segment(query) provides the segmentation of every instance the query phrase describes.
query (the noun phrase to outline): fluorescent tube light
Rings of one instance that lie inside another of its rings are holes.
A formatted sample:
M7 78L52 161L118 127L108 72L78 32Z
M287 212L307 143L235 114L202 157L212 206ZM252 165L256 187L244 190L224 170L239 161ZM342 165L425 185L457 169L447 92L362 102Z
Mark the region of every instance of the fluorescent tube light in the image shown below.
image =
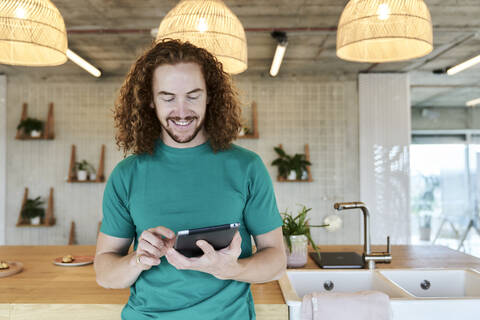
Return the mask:
M280 31L276 31L276 30L271 33L271 36L277 41L277 45L275 53L270 70L270 74L273 78L274 77L278 74L280 66L282 62L286 49L288 43L287 39L287 35L286 32Z
M473 107L480 104L480 98L476 98L478 99L469 100L471 101L466 102L466 106Z
M101 74L100 70L96 68L85 60L69 49L67 49L66 54L68 58L69 59L76 64L97 78L101 76Z
M477 56L468 60L453 67L448 69L447 72L448 75L453 75L462 71L473 66L474 65L480 63L480 55Z
M277 46L273 60L270 71L270 76L274 77L278 74L279 70L281 64L286 50L287 44L287 42L283 43L284 44L279 43Z

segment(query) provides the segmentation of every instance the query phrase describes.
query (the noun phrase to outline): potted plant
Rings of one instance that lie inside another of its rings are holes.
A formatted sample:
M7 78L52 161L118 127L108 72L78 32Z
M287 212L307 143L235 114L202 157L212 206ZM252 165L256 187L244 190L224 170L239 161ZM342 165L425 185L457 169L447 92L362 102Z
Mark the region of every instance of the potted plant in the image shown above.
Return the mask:
M274 147L274 149L278 156L278 158L274 160L271 164L274 166L278 166L278 177L280 178L287 179L288 176L291 170L290 165L290 161L291 157L285 153L285 152L282 148L278 147Z
M17 129L18 130L22 130L24 134L29 135L32 137L40 137L43 129L43 122L37 119L33 118L28 118L23 120L18 124Z
M247 125L246 121L243 118L241 121L241 127L240 127L238 136L241 137L247 135L251 133L250 130Z
M33 225L39 225L41 220L44 216L45 212L44 208L41 208L41 205L45 202L40 199L40 197L38 197L34 199L27 199L27 200L22 210L21 215L23 219L27 220Z
M308 179L308 175L306 175L306 167L312 164L306 160L304 154L296 154L292 157L285 153L283 149L279 147L273 147L278 156L278 158L273 161L271 165L278 166L278 176L283 179L292 180L304 180Z
M327 227L329 224L319 225L309 225L309 219L307 219L307 213L312 209L302 205L302 207L295 217L287 210L282 213L283 219L282 231L286 245L287 261L287 267L302 267L307 263L308 243L312 245L313 249L318 253L318 250L314 242L311 237L310 230L311 227Z
M305 154L296 154L291 158L290 163L291 171L295 171L295 179L298 180L304 180L308 179L307 168L307 166L311 165L311 163L305 159Z
M87 161L85 160L80 161L82 162L76 162L75 167L77 177L78 181L86 181L88 173L90 173L90 180L92 177L92 172L95 176L95 170L93 166Z

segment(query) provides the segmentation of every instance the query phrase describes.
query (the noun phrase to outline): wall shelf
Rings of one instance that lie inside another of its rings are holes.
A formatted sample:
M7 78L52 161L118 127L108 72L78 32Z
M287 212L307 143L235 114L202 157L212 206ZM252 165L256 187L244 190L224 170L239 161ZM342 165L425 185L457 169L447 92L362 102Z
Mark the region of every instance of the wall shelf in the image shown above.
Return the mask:
M32 137L25 134L22 129L18 129L16 134L15 139L20 140L53 140L55 136L54 131L54 104L50 102L48 112L47 119L44 124L44 129L40 137ZM20 121L22 121L28 118L28 104L23 102L21 118Z
M50 192L46 211L45 216L41 219L41 223L38 225L33 225L28 221L23 218L21 214L28 198L28 188L25 188L23 200L19 215L16 226L19 227L43 227L47 226L47 227L55 225L55 220L53 210L53 188L50 188Z
M242 136L241 137L239 134L238 139L259 139L258 122L257 107L257 103L254 101L252 101L252 106L251 104L252 112L252 133L249 133Z
M101 151L100 158L95 180L91 180L79 181L77 178L75 167L76 159L76 146L72 145L71 153L69 170L67 182L70 183L101 183L105 182L104 168L105 154L105 145L101 145Z
M279 176L277 176L277 181L280 182L313 182L313 180L310 169L310 166L306 166L307 176L308 178L305 180L297 179L293 180L289 180ZM305 153L305 160L310 161L309 149L309 145L307 144L306 143L304 147ZM282 144L280 144L278 148L283 149Z

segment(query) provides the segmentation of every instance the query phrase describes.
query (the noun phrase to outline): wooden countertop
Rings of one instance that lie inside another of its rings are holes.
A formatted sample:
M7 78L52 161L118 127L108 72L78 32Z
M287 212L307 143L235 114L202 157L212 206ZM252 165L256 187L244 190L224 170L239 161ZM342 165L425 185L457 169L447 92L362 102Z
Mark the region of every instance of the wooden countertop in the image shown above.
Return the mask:
M23 262L24 268L22 272L12 276L0 279L0 304L11 303L19 304L36 303L81 304L126 304L130 293L129 289L106 289L99 286L95 280L95 273L92 265L77 267L62 267L52 264L53 259L69 254L76 255L94 255L96 246L84 246L76 245L74 246L0 246L0 260ZM255 304L285 304L278 282L274 281L269 283L252 285L251 288Z
M94 255L95 246L0 246L0 260L19 261L24 264L24 269L21 273L5 278L0 279L0 304L54 303L59 304L126 304L129 294L129 289L105 289L96 284L94 271L92 265L77 267L61 267L53 265L52 260L57 257L68 254L77 255ZM437 268L463 268L468 267L480 270L480 259L440 246L392 246L393 264L377 264L377 268L424 268L428 267ZM255 304L285 304L284 299L277 281L268 283L251 285ZM363 246L344 246L320 246L320 251L355 251L362 254ZM305 269L314 269L318 268L310 258ZM383 250L386 248L374 246L373 251Z
M444 246L420 245L413 246L411 245L393 245L391 251L393 261L389 264L376 264L376 269L407 268L472 268L480 271L480 259L470 255L462 253ZM319 252L337 252L354 251L361 255L363 252L363 245L333 245L325 246L319 245ZM319 269L313 260L309 257L306 265L303 269ZM372 251L386 251L386 246L372 246Z

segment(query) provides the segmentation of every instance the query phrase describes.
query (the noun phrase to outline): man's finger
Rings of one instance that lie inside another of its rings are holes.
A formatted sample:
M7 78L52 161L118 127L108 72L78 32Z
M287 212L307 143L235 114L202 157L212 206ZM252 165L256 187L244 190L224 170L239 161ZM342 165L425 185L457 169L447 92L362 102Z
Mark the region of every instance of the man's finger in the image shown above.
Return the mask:
M149 229L149 231L158 236L163 236L169 239L173 239L175 237L175 233L171 230L163 226L159 226L154 228Z
M165 253L163 252L162 252L161 248L154 246L144 239L141 239L139 245L140 248L144 251L148 252L151 256L156 257L160 257Z
M202 240L198 240L196 243L196 244L206 255L213 254L215 253L215 249L206 241Z
M177 251L172 248L167 251L166 256L168 262L172 265L178 269L184 269L188 268L191 264L191 263L188 258L182 255Z
M147 241L149 243L160 250L164 247L164 240L163 240L158 236L154 234L149 230L147 230L143 232L140 237L140 241L143 240Z
M229 250L235 249L241 247L242 239L240 234L237 230L229 246L228 247Z
M148 253L142 253L144 254L139 254L136 258L136 262L147 266L153 266L158 265L162 262L161 261L159 258L155 258L148 255Z

